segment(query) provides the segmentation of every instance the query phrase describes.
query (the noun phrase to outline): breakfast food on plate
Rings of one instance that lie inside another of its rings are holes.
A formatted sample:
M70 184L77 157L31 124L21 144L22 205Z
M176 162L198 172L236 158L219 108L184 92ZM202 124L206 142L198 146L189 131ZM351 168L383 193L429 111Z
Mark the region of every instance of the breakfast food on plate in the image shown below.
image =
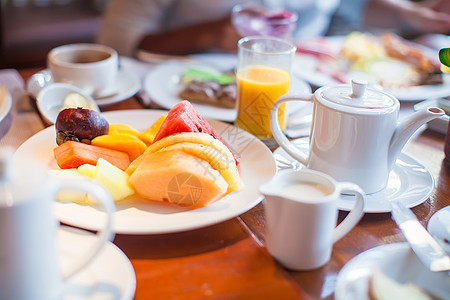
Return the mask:
M237 166L239 163L239 155L238 155L220 139L215 131L209 123L202 117L198 113L189 101L182 101L173 107L169 112L161 127L155 137L154 142L155 142L169 135L182 132L200 132L208 134L225 144L231 151L235 159Z
M98 160L96 165L84 164L77 168L56 170L50 170L50 175L56 177L69 179L84 176L91 178L104 186L115 202L123 199L135 193L128 181L128 175L123 171L101 158ZM57 200L63 202L73 202L81 204L93 204L97 202L87 195L81 192L68 191L64 191L57 194Z
M110 149L116 150L127 153L131 161L132 161L141 155L147 149L147 145L140 139L136 135L128 133L118 133L116 134L109 134L98 136L91 141L91 145L98 146Z
M376 269L373 273L369 280L369 287L368 292L370 300L380 300L397 299L420 300L427 300L432 298L418 288L414 284L410 283L403 284L398 282L384 274L380 269Z
M130 159L127 153L103 147L100 147L79 142L71 141L67 141L54 149L54 155L58 166L62 169L78 168L80 165L87 164L96 165L99 158L103 158L120 169L124 170L130 165Z
M144 198L155 201L165 201L176 204L197 207L201 207L217 200L225 194L229 192L240 190L243 185L237 167L237 154L232 152L229 147L219 140L216 133L206 120L199 115L188 101L183 101L172 108L160 128L153 142L142 155L132 162L126 171L130 177L129 181L139 195Z
M55 160L61 169L57 176L76 176L83 175L95 179L106 187L116 202L136 193L143 199L193 207L202 207L219 199L228 193L240 190L243 186L238 169L239 156L220 139L215 131L207 121L203 119L188 101L183 101L172 107L167 116L162 116L146 130L141 132L126 124L110 124L108 132L92 139L89 144L68 140L54 149ZM66 193L58 197L62 201L70 201L88 205L93 201L82 194Z
M423 85L436 85L443 84L443 75L440 69L439 61L434 57L427 54L427 50L416 44L411 43L390 32L376 36L369 33L353 32L342 38L321 38L303 42L299 47L298 51L302 55L298 57L308 70L312 70L332 78L338 82L345 83L356 77L364 78L385 88L402 88Z
M181 85L181 89L178 95L181 99L196 103L207 104L227 108L234 108L236 103L236 95L235 76L231 73L223 73L213 69L200 68L188 68L186 72L181 77L180 83Z
M100 135L107 134L109 130L109 125L108 123L101 114L93 110L81 108L67 108L61 111L58 115L55 123L57 144L60 145L67 141L75 141L89 144L92 139Z
M350 65L350 69L361 71L366 74L383 87L393 87L412 86L430 84L442 84L442 74L439 69L439 64L427 57L421 49L398 36L391 33L384 33L379 38L367 33L353 32L346 37L340 53L342 57L347 59Z

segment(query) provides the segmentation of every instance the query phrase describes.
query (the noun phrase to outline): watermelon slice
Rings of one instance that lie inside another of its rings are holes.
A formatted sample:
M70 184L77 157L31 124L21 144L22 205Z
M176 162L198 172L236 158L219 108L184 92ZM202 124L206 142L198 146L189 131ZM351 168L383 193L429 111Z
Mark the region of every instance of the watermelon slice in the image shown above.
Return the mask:
M195 109L189 101L185 100L172 107L157 133L153 142L155 142L167 136L182 132L199 132L206 133L219 140L229 148L235 159L237 166L239 163L239 155L217 136L217 134L211 126Z

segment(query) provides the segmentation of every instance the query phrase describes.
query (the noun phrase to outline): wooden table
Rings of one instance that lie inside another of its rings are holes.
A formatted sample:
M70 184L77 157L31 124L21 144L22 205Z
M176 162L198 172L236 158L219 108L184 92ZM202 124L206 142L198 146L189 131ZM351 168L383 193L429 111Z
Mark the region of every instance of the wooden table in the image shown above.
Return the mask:
M392 219L390 213L366 214L357 226L347 235L335 244L330 262L325 266L317 270L305 272L293 272L280 267L272 258L264 247L265 222L262 203L238 217L206 228L180 233L157 235L117 235L113 241L130 259L136 272L137 284L135 299L320 299L334 299L334 288L339 271L348 261L363 251L380 245L405 241L401 232ZM416 158L431 171L437 186L429 199L413 209L424 227L432 215L441 208L450 205L450 166L445 167L443 147L445 135L426 130L405 146L404 151ZM7 135L14 135L25 130L28 137L46 127L44 123L37 123L38 115L36 108L33 108L20 116L21 123L14 122ZM134 97L102 110L138 109L143 108ZM19 71L25 80L34 73L36 69ZM345 217L346 212L340 212L339 221ZM14 140L16 148L19 141Z

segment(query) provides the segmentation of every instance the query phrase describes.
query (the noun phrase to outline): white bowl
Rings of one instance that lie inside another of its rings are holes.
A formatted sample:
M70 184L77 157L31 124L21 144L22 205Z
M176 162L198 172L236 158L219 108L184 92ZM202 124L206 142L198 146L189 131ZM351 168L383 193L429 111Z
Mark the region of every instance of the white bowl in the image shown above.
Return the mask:
M63 109L69 107L76 107L74 106L65 106L66 97L71 94L78 94L78 96L81 96L82 103L75 106L80 106L84 108L94 110L100 113L100 110L97 104L93 98L81 89L69 84L61 83L53 83L48 85L47 85L38 93L37 98L37 106L39 111L48 123L54 124L59 113Z

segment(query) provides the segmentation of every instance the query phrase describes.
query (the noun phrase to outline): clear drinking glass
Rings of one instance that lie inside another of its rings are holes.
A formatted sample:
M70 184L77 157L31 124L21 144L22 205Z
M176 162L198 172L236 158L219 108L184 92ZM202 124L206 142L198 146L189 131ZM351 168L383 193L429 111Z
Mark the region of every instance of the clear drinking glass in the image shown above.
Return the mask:
M238 4L232 8L232 23L238 34L243 37L256 35L277 37L290 40L297 24L298 16L297 14L291 11L283 9L269 10L263 7L252 4Z
M238 43L237 88L237 99L238 111L235 125L251 133L264 142L270 147L277 144L274 140L270 129L269 114L273 104L279 97L289 92L291 77L291 68L296 49L294 45L288 41L279 38L258 36L244 37ZM285 110L284 106L279 109L278 113L280 128L285 129Z

